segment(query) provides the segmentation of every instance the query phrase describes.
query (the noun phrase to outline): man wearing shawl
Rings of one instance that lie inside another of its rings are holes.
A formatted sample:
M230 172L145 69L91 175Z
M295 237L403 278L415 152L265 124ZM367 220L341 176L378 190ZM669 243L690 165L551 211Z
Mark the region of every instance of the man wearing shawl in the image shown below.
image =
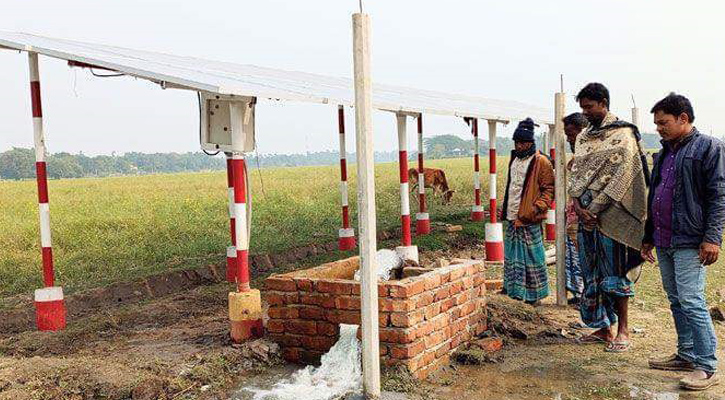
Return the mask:
M580 223L578 238L581 266L585 281L584 290L580 309L583 322L597 331L581 340L585 342L607 342L606 352L625 352L630 346L628 327L628 299L634 295L632 278L643 260L639 250L644 231L648 177L646 161L640 148L637 126L620 120L609 111L609 92L601 83L590 83L579 92L577 100L590 124L589 128L577 137L569 184L569 188ZM614 323L618 324L616 334L611 330Z
M537 151L534 142L534 123L529 117L520 122L513 135L515 146L510 159L502 216L508 221L504 241L505 254L504 265L504 291L512 298L536 305L549 294L548 280L542 236L541 222L545 219L549 204L552 200L554 191L554 181L553 170L550 160L544 155Z
M566 207L566 224L567 230L565 259L566 275L566 289L574 296L569 300L569 304L579 307L583 290L584 284L580 266L577 242L577 238L579 223L577 215L574 208L573 200L569 197ZM573 154L575 150L576 138L589 124L586 118L582 113L577 112L569 115L563 118L565 137ZM567 164L567 171L571 171L571 166L573 158Z

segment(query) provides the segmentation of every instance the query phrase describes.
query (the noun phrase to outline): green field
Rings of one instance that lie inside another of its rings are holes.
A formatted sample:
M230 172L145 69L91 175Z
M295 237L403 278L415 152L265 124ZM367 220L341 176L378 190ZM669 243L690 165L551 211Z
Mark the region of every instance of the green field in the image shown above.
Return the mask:
M84 179L54 180L49 181L53 245L57 280L68 292L121 280L130 279L169 269L192 267L223 260L229 239L225 172L214 172ZM253 222L251 244L251 253L278 252L298 245L334 241L340 226L339 166L323 166L250 170L253 190ZM0 181L0 227L0 297L29 291L41 285L39 238L36 186L34 181ZM437 199L430 199L429 208L433 222L444 215L466 215L473 201L472 159L431 160L428 165L445 169L450 185L456 192L450 205L443 207ZM399 181L397 164L388 163L376 166L378 230L399 225ZM350 174L350 202L355 226L356 192L355 169L353 164ZM487 168L482 174L483 199L487 199ZM417 211L416 196L411 196L411 214ZM498 168L504 172L506 160L501 157ZM499 178L498 193L503 193L503 178ZM481 166L488 166L488 160L482 159Z
M197 267L212 262L223 263L229 239L225 172L216 172L84 179L54 180L49 182L53 241L57 281L69 293L82 289L140 277L165 270ZM251 253L271 253L306 244L335 241L340 224L339 185L339 166L265 169L251 171L254 204ZM0 298L20 293L29 293L42 285L36 186L34 181L0 181L0 276ZM450 205L442 206L439 200L428 197L432 221L440 220L465 222L473 200L472 159L431 160L428 165L445 169L450 186L456 191ZM399 225L399 183L397 163L376 165L377 214L379 231ZM657 268L647 264L638 288L638 297L664 304ZM708 272L708 299L712 302L721 301L720 290L725 284L725 273L722 269L724 255ZM502 156L498 162L499 177L497 192L502 199L507 159ZM354 165L350 172L350 202L355 226L356 190ZM424 248L439 248L442 244L434 237L421 237L415 241ZM485 167L481 178L483 203L487 207L488 175ZM482 227L467 225L465 232L482 235ZM416 196L411 196L411 215L417 211ZM487 166L489 161L483 158L480 165Z

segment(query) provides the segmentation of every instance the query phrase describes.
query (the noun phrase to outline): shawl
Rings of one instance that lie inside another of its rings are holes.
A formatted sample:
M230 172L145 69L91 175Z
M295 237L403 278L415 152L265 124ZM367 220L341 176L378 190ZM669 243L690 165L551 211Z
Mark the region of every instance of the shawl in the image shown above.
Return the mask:
M640 249L644 231L646 212L648 169L642 161L642 153L639 142L639 135L636 126L619 120L614 114L608 113L599 128L591 126L577 137L568 188L572 197L581 198L583 194L591 195L591 201L586 209L598 215L600 222L600 229L602 233L614 240L635 249Z

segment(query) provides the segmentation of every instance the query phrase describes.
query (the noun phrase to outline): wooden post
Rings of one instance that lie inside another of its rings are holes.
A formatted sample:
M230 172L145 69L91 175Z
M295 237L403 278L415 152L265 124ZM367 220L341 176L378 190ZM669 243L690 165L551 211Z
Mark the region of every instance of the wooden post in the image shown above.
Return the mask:
M376 222L372 110L372 88L370 72L369 42L370 32L370 20L368 14L356 13L353 17L353 50L356 128L356 143L359 229L361 269L361 309L363 388L364 396L369 399L378 399L381 393L380 380L378 314L378 298L376 264Z
M565 140L563 121L565 110L565 94L562 92L555 94L555 119L553 139L555 154L559 155L555 159L555 197L556 209L555 213L556 223L556 237L555 241L556 245L557 297L557 304L561 306L567 306L566 281L566 265L565 261L566 249L566 216L565 211L567 194L566 193L567 182L566 173L566 163Z

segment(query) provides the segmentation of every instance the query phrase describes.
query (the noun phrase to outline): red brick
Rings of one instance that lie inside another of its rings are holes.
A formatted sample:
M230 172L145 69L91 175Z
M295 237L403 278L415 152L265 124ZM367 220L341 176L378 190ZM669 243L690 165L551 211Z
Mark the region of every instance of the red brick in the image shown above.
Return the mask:
M413 342L416 337L416 332L414 328L401 329L399 328L384 328L379 330L380 340L381 342L396 343L404 344Z
M290 278L270 277L265 280L265 287L267 290L271 290L289 292L293 292L297 291L297 287L294 281Z
M302 346L306 349L310 350L314 350L326 352L334 345L338 338L327 336L305 336L301 338Z
M462 280L458 280L453 282L452 282L448 285L449 289L449 293L450 295L454 295L460 293L463 289L463 284Z
M402 346L390 346L390 353L393 358L400 359L407 359L412 358L426 350L425 349L425 345L423 340L418 340L416 342Z
M325 336L335 336L339 335L339 325L323 321L316 321L317 334Z
M431 349L435 346L445 341L445 337L443 332L441 331L435 331L423 339L425 340L424 341L426 349Z
M503 287L503 280L498 279L500 280L486 280L485 283L485 287L487 291L497 291L502 289Z
M465 267L457 267L453 269L452 268L450 275L450 281L453 282L460 279L464 276L466 272Z
M456 303L457 305L461 305L468 302L470 298L470 293L469 291L465 291L461 293L456 297Z
M425 289L425 280L415 277L418 279L411 278L407 278L411 280L404 283L398 282L394 282L389 284L390 296L395 297L401 298L410 297L423 292Z
M474 287L474 281L473 277L469 276L467 276L462 279L464 290L466 290L470 289Z
M465 274L467 276L473 277L479 270L479 266L478 264L474 264L466 267Z
M284 322L284 320L280 320L272 319L267 322L267 331L274 333L280 333L285 331Z
M450 292L449 291L449 286L447 285L445 286L439 287L439 288L435 290L435 301L439 301L449 297Z
M311 279L307 278L297 278L296 280L295 278L297 289L297 290L302 291L309 292L313 291L313 283Z
M379 313L379 327L387 327L390 323L390 314L388 313Z
M380 356L386 356L388 353L388 346L384 345L381 344L379 347L379 352Z
M424 319L424 310L416 310L411 312L405 313L391 313L390 318L391 324L396 327L412 327L416 325Z
M430 320L432 319L441 313L441 302L436 302L425 307L425 318L426 320Z
M313 305L320 306L324 308L335 308L335 297L330 295L313 293L314 294L301 293L299 297L300 303L309 305Z
M415 308L422 308L431 304L434 300L434 294L435 293L426 291L412 298L416 300Z
M450 322L449 317L447 314L439 314L434 318L430 320L433 324L433 330L436 331L441 330L448 326Z
M461 315L460 316L461 312L460 306L454 306L456 307L452 307L448 312L451 321L455 321L459 319Z
M445 355L447 355L450 350L451 341L447 341L437 348L435 353L436 357L436 358L440 358L444 356Z
M442 270L444 271L437 271L438 275L440 275L441 279L441 283L444 284L450 282L450 271L446 270Z
M275 306L284 305L285 303L285 297L282 293L276 292L264 291L263 296L264 300L271 306Z
M300 356L300 348L292 347L287 347L282 349L282 355L285 360L292 363L298 363L301 361Z
M475 330L474 332L476 336L479 336L480 335L487 330L488 330L487 324L484 322L482 323L478 323L475 328Z
M441 312L447 312L451 307L455 306L455 299L450 297L447 298L441 302Z
M474 275L474 284L475 286L479 286L483 284L485 284L485 274L481 273L479 273Z
M451 345L451 349L455 350L460 344L461 343L460 336L461 335L456 335L452 337L450 347Z
M425 286L425 290L431 290L436 288L440 286L442 282L441 281L441 277L439 274L433 273L429 273L431 274L425 274L425 278L424 282Z
M339 309L352 310L360 310L361 301L360 297L354 296L340 296L335 298L335 307Z
M416 303L415 299L409 299L387 298L381 298L379 301L379 310L387 312L405 312L412 311L416 309Z
M340 280L318 280L315 284L315 290L321 293L344 294L352 294L352 288L358 284L352 282Z
M418 338L424 337L430 334L435 328L435 323L432 321L426 321L414 327L415 331L415 337Z
M383 283L379 283L381 284L378 284L378 296L381 297L385 297L389 296L390 292L390 288L388 284Z
M499 337L492 337L488 338L481 339L476 341L475 344L483 350L490 353L496 352L500 350L503 346L503 340Z
M331 309L325 311L325 319L330 322L338 324L355 324L360 325L360 312L351 311L347 310L341 310Z
M299 320L285 320L284 325L285 331L290 333L304 335L315 335L317 332L316 325L315 321Z
M325 309L319 307L311 306L302 306L299 310L299 318L309 320L320 320L324 319L325 315Z
M275 306L268 308L268 316L273 319L298 319L299 315L298 309L294 307L288 307L290 306L282 307Z
M283 347L297 347L301 346L301 339L303 336L298 335L274 333L268 333L267 338L277 343Z

